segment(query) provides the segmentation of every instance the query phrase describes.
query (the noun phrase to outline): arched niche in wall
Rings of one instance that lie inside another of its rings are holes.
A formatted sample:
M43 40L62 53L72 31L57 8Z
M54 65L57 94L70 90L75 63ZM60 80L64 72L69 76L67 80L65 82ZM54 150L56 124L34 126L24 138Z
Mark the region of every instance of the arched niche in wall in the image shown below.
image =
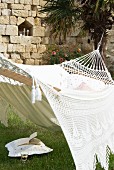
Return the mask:
M28 36L33 36L33 25L27 21L24 21L23 23L18 26L18 35L21 36L21 35Z

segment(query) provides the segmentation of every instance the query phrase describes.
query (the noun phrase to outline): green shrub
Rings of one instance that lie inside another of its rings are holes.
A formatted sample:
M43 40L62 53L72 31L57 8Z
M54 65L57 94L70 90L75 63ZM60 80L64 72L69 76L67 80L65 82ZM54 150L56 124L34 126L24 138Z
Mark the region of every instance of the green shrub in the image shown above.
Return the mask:
M70 61L68 60L74 59L81 56L82 55L81 53L81 49L75 46L69 46L71 47L65 46L51 45L52 46L48 46L48 48L46 52L46 55L48 59L48 64L52 64L51 65L55 64L59 64L65 61Z

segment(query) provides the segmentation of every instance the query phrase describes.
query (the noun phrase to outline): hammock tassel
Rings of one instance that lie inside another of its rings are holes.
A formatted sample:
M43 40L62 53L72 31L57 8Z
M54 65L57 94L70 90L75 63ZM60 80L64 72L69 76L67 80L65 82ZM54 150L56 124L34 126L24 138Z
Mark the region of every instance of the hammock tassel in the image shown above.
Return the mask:
M35 88L34 81L34 77L33 79L32 90L31 94L31 98L33 105L35 102Z
M36 85L35 94L35 98L37 101L41 101L42 99L42 94L41 90L39 86L39 84Z

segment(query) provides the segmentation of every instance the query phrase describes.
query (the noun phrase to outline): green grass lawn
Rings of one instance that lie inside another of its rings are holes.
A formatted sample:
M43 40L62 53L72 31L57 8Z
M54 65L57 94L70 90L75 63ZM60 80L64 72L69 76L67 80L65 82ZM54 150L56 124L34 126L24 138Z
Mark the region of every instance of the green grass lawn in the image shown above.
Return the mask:
M9 126L8 128L1 124L0 125L0 170L75 170L74 162L73 161L69 148L62 132L53 132L39 127L28 121L25 124L24 122L20 120L20 118L13 113L9 113ZM38 134L37 138L41 139L48 147L53 148L53 152L47 153L49 154L39 155L29 156L27 162L23 163L20 158L12 158L8 157L8 152L6 148L5 149L5 144L13 140L20 138L27 137L35 131L37 131ZM110 160L110 165L109 170L114 170L114 156L111 155ZM96 170L103 170L98 163Z

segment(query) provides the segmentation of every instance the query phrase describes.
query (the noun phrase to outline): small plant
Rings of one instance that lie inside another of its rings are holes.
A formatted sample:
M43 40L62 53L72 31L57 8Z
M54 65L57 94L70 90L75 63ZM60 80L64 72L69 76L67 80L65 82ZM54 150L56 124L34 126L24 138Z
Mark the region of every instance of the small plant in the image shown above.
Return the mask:
M48 47L48 49L46 53L48 57L48 64L52 64L51 65L55 64L59 64L65 61L70 61L68 60L74 59L81 56L81 49L77 47L73 46L72 47L62 46L55 46L57 45L53 46L55 45Z

